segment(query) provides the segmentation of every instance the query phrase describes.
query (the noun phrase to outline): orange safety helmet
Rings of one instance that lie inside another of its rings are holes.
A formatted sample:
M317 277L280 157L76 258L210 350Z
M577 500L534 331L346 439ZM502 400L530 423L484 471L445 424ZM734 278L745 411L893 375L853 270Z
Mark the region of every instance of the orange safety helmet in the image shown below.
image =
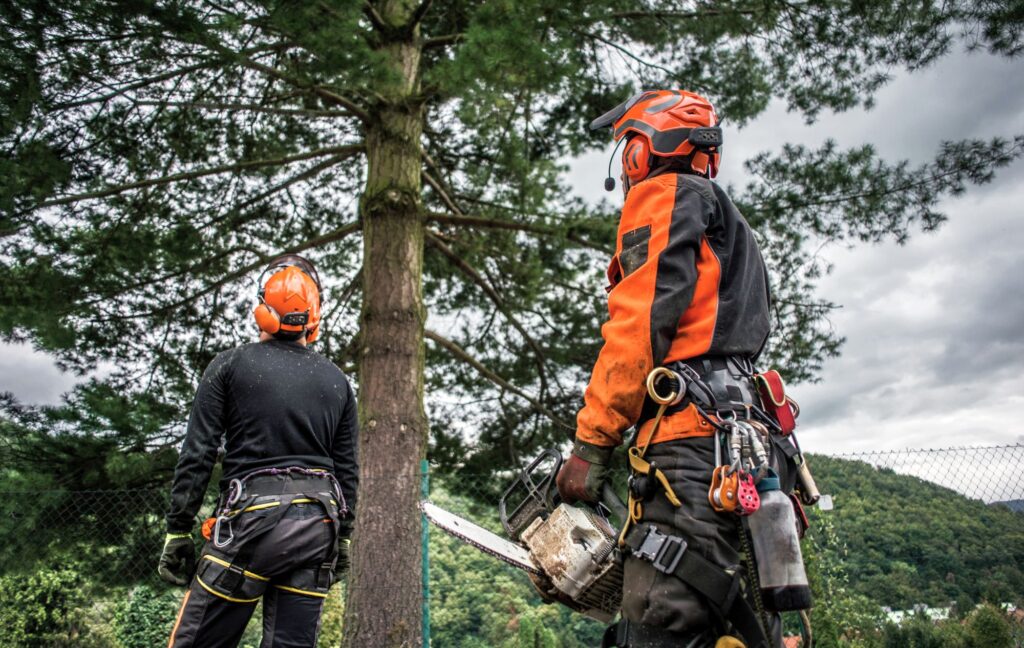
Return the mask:
M691 168L695 173L713 178L717 175L722 141L720 122L713 106L706 98L691 92L679 90L659 90L639 93L590 123L591 130L612 126L616 143L629 136L622 155L623 174L629 185L634 185L647 177L656 165L653 155L664 158L689 158ZM606 188L612 189L615 183L606 181Z
M319 333L322 288L318 274L312 263L299 255L287 254L274 258L259 277L258 303L253 312L257 324L261 330L273 335L289 333L296 337L304 332L307 343L315 342ZM263 277L268 273L272 273L264 284Z

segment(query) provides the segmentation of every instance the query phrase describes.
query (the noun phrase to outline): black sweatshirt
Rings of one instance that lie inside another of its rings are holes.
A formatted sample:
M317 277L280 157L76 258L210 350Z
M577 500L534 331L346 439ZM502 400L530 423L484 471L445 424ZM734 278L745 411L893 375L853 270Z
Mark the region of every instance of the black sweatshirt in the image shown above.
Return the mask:
M204 372L193 404L185 438L175 472L167 521L169 533L186 533L192 530L224 435L225 454L220 488L223 493L230 481L262 468L298 466L331 470L338 479L352 519L355 510L358 479L357 448L358 423L355 396L346 376L329 359L295 342L276 340L243 345L219 354Z

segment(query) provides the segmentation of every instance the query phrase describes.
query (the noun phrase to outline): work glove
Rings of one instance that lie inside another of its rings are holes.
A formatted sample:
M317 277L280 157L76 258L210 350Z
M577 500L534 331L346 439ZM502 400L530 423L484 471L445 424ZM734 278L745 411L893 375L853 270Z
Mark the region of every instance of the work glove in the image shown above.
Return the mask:
M338 552L332 582L336 582L348 574L350 567L350 558L349 553L351 541L350 538L341 538L338 542Z
M576 440L570 457L563 465L556 478L556 486L563 501L571 504L581 501L594 503L600 500L602 487L609 477L609 465L614 448L600 446Z
M166 582L177 585L187 585L193 573L195 566L195 547L190 534L174 533L167 533L165 542L159 562L158 571L160 577Z
M349 553L351 541L350 538L352 531L352 519L342 519L340 523L338 535L337 556L333 573L332 582L337 582L347 574L350 568L350 557Z

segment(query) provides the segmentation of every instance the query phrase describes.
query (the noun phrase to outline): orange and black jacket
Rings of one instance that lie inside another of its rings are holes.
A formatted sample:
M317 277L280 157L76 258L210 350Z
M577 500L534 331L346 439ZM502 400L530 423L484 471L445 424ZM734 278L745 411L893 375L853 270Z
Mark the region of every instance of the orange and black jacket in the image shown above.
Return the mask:
M604 342L585 394L585 405L577 416L577 439L601 446L619 445L624 431L639 420L646 395L645 379L656 366L707 355L738 355L755 358L764 345L770 329L770 294L767 270L750 227L722 189L706 178L687 174L667 173L646 179L630 189L624 205L617 236L616 254L609 268L609 320L601 327ZM654 443L689 436L709 436L713 430L690 406L661 422Z

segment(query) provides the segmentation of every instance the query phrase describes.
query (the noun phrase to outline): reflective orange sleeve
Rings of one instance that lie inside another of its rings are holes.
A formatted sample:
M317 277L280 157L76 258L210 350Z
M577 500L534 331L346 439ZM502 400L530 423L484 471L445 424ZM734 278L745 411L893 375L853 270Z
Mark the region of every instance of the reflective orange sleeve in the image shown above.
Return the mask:
M631 189L624 206L619 228L616 254L623 278L609 293L609 318L602 328L604 342L585 393L585 404L577 416L577 439L601 446L618 445L622 440L622 433L639 419L645 395L645 378L652 369L663 362L675 338L681 317L690 305L698 279L697 258L701 251L710 214L709 200L689 184L682 175L666 174L642 182Z

